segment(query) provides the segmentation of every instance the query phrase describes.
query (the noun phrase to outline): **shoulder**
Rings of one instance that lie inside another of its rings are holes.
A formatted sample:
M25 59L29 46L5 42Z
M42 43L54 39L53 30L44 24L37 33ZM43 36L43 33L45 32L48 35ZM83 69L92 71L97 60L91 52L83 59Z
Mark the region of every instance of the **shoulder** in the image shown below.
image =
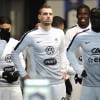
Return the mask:
M38 29L34 29L27 31L24 35L24 36L28 35L32 35L30 34L37 32Z
M70 27L67 29L72 29L78 26L76 25L74 25Z
M89 27L88 29L82 30L82 31L77 33L76 35L85 35L86 32L87 34L90 30Z
M90 30L91 29L88 29L84 30L80 32L77 33L73 38L73 39L77 37L83 37L88 34L88 33Z
M21 40L23 40L25 38L29 38L36 33L38 29L34 29L30 30L26 32L22 35Z
M54 32L57 34L64 34L64 31L62 29L56 28L53 27L51 30L54 34Z
M51 30L60 31L61 29L60 28L52 27Z
M9 42L7 43L8 47L13 48L20 42L18 40L14 38L10 38Z
M20 42L18 40L14 38L10 38L9 42L16 43Z
M77 29L77 25L74 25L74 26L67 28L66 33L73 33L75 30L75 33Z
M67 28L66 32L68 30L72 30L77 28L77 24L68 28Z
M64 31L58 28L52 28L51 31L53 37L64 38L65 38Z

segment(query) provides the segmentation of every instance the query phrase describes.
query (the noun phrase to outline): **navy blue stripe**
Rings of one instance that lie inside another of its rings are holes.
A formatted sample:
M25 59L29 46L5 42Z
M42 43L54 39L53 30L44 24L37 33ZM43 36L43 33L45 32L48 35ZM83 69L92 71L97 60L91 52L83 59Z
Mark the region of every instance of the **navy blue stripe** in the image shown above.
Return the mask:
M69 50L76 36L89 30L90 29L85 29L87 30L84 30L78 33L74 36L67 49L67 52Z
M15 50L16 50L23 40L28 33L27 34L25 33L22 37L19 43L18 43L14 49Z
M68 51L72 44L75 38L78 34L76 34L71 41L67 49L67 51Z
M32 31L36 30L34 29L33 29L29 31L22 36L19 42L14 49L15 51L17 49L20 44L21 44L23 40L26 36L26 35Z

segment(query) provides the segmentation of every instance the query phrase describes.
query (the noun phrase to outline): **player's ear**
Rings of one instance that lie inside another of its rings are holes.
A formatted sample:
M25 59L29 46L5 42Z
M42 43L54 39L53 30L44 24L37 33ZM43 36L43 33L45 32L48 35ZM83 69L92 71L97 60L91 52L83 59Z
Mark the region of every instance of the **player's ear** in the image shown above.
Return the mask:
M38 18L39 22L40 20L41 15L39 14L38 14Z
M10 25L9 30L10 33L12 29L12 25Z

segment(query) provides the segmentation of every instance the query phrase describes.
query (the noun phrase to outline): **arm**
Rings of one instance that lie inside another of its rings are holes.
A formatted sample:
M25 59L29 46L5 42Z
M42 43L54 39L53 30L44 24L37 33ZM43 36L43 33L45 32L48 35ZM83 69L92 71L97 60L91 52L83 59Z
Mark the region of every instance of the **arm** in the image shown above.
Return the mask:
M68 50L67 49L74 35L72 34L73 30L68 29L66 32L65 37L65 41L66 51ZM67 73L71 75L73 74L77 74L76 73L72 66L71 67L67 57L66 58L66 60L68 64L67 70L68 72ZM66 56L67 56L67 52L66 52Z
M62 69L61 71L66 74L75 74L75 72L72 67L69 66L69 62L66 55L66 51L65 38L63 34L61 40L62 41L61 44L60 48L61 58L61 63L62 67L61 65Z
M70 30L67 30L65 36L65 41L66 49L70 43L71 39L70 33L71 34Z
M26 65L24 57L24 52L21 52L19 55L21 63L25 70L26 66Z
M78 60L75 53L76 53L77 48L81 47L80 46L80 40L78 36L77 36L74 38L73 39L70 44L67 50L67 56L71 66L73 67L77 74L78 73L80 75L81 75L84 68L83 69L83 65L80 65L78 62Z
M0 59L1 59L3 52L7 43L5 40L1 40L0 38Z
M23 77L23 78L28 76L27 72L25 71L25 67L22 66L24 66L21 61L22 61L20 58L20 54L26 47L30 45L31 41L30 37L28 36L24 36L21 40L17 45L13 51L11 56L12 60L14 63L16 67L19 72L20 76Z

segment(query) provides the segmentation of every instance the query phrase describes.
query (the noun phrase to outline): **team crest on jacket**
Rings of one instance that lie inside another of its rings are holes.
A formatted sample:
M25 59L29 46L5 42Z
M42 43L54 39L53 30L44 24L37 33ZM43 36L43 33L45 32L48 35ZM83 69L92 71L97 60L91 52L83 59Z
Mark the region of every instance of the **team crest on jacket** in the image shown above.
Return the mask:
M45 50L46 54L49 55L53 55L55 51L53 46L48 46Z
M6 55L5 60L7 62L12 62L11 58L11 54L7 54L9 55Z
M55 41L58 41L58 38L55 38Z

